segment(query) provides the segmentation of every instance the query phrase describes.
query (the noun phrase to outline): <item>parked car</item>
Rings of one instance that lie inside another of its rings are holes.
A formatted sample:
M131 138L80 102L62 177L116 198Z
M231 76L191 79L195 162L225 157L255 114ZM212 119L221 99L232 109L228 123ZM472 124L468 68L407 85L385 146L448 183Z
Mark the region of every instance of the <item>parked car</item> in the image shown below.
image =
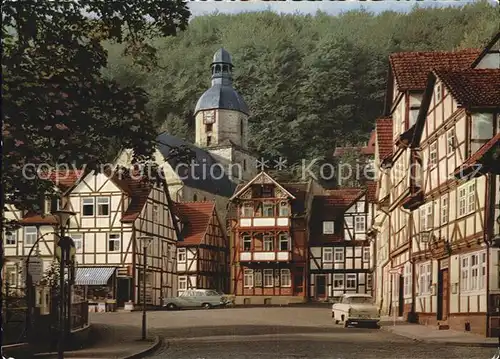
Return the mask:
M332 317L336 324L343 323L345 328L350 325L369 324L379 327L380 315L380 311L375 305L371 296L367 294L344 294L340 299L340 301L332 305Z
M193 289L181 292L178 297L171 297L163 298L163 307L169 310L188 308L199 308L210 309L210 308L226 306L232 304L232 298L215 290L201 289Z

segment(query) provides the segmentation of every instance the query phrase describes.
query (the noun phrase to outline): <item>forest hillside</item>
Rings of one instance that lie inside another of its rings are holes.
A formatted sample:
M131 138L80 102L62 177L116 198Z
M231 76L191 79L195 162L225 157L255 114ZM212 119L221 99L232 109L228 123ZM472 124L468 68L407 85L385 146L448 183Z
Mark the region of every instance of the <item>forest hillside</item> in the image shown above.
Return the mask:
M485 1L458 8L415 9L407 14L387 12L376 15L363 11L348 12L338 16L331 16L321 13L314 15L280 15L272 12L246 13L234 15L217 14L193 18L188 29L176 37L151 40L158 50L158 65L147 71L133 65L118 46L108 44L109 64L106 74L124 85L140 85L150 94L149 107L160 130L165 130L189 140L193 140L193 112L197 99L210 85L210 63L214 52L222 46L232 54L234 66L234 86L243 97L251 110L250 139L251 149L260 155L272 157L283 156L291 163L321 156L330 156L337 145L366 141L383 106L388 66L388 55L393 52L410 51L448 50L483 46L498 29L498 9Z

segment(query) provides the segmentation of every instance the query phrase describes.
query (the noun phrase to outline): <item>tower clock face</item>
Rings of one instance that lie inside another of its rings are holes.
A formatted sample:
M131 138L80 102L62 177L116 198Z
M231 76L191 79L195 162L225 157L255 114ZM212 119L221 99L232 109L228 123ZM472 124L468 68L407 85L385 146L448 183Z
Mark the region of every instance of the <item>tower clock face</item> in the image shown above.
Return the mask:
M215 121L215 111L205 111L203 114L203 118L204 124L213 124Z

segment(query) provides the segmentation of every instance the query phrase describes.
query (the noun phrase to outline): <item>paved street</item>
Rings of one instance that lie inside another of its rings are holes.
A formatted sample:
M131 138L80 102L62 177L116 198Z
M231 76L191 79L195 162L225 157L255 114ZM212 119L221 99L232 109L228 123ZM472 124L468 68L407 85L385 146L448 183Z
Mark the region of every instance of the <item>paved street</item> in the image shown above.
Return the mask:
M363 328L345 328L333 324L327 308L284 307L286 308L247 308L179 311L169 312L161 311L148 313L148 325L150 333L162 336L166 343L148 358L194 359L257 358L328 358L332 359L343 358L467 358L490 359L495 352L495 348L462 347L437 344L423 344L382 330ZM92 321L98 323L111 323L115 326L127 327L140 333L141 312L132 313L101 313L92 315Z

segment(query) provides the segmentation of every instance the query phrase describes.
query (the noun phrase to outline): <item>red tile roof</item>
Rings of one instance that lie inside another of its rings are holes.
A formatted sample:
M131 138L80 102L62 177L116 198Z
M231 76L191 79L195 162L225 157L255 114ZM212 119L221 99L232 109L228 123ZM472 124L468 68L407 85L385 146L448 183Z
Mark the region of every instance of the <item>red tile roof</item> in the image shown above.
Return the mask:
M316 196L315 199L323 197L323 207L331 209L339 209L344 210L355 202L363 193L365 189L357 188L343 188L339 189L331 190L326 190L326 195L322 196Z
M457 177L462 177L462 174L468 174L470 168L482 164L478 163L485 154L489 152L492 148L496 147L500 147L500 133L498 133L486 143L477 151L472 155L460 166L455 170L454 175Z
M389 58L390 64L399 89L400 91L415 90L425 90L427 79L429 72L433 69L464 70L462 69L470 68L475 59L481 54L481 50L472 49L449 52L403 52L391 54Z
M209 224L215 210L215 201L204 201L202 202L188 202L176 203L176 207L185 226L183 230L183 241L178 242L178 245L183 246L199 245L203 240Z
M130 203L122 215L121 222L126 223L133 223L139 216L146 203L153 186L146 176L141 176L139 172L125 170L121 172L117 171L113 173L108 171L105 173L110 179L114 183L131 198Z
M28 226L31 225L57 225L58 222L57 222L56 218L52 215L45 215L45 216L38 214L27 212L19 222L19 224Z
M436 75L450 91L453 97L462 105L466 107L488 107L492 106L496 107L500 107L500 69L470 69L466 70L460 71L436 70L434 72Z
M379 157L380 159L384 159L392 155L393 147L393 123L391 118L380 118L376 120L376 137L378 145Z
M84 176L85 172L84 170L56 170L58 171L53 171L45 178L55 183L57 187L58 187L64 192L70 189Z

